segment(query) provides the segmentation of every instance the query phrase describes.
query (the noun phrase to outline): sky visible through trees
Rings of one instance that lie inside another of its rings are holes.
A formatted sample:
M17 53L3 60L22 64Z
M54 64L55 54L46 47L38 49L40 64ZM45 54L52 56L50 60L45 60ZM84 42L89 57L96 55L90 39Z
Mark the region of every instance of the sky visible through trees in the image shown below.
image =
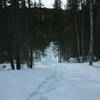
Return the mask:
M42 0L42 4L43 3L45 7L49 8L53 8L53 6L54 0ZM62 5L64 9L64 5L65 5L67 0L62 0ZM31 1L36 1L34 0ZM38 3L38 0L36 0L37 1Z

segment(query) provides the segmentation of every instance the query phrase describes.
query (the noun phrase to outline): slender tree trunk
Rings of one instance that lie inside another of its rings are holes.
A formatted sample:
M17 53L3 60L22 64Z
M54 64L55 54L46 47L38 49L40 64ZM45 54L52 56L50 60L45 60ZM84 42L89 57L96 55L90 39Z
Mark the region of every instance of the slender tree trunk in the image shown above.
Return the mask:
M16 33L15 38L16 52L16 69L19 70L21 69L21 65L20 56L20 41L21 43L20 38L20 26L19 15L20 17L19 13L20 15L19 8L16 8L16 17L15 15L16 21Z
M16 53L16 69L19 70L21 69L21 64L20 59L19 48L17 48Z
M10 58L11 69L15 70L14 62L13 59L12 54Z
M92 0L89 1L91 1L90 4L90 44L89 57L89 65L93 65L93 5Z
M30 49L30 68L34 67L33 66L33 57L32 46Z
M31 8L30 0L28 0L28 8Z
M81 49L82 53L81 52L82 56L82 63L83 63L85 59L84 48L84 34L85 30L84 29L84 23L85 25L84 21L85 23L84 16L84 5L82 0L81 1L81 17L82 21L81 30L81 41L82 41L81 45Z
M61 63L62 62L61 55L61 50L59 46L58 49L58 62Z
M80 61L80 41L79 37L78 28L76 16L75 14L74 17L75 29L77 41L77 57L79 63Z
M30 47L29 50L27 63L28 68L33 68L33 54L32 47Z
M25 4L25 0L21 0L22 9L23 7L24 9L26 5Z
M22 59L21 62L21 69L23 69L24 61L24 59Z

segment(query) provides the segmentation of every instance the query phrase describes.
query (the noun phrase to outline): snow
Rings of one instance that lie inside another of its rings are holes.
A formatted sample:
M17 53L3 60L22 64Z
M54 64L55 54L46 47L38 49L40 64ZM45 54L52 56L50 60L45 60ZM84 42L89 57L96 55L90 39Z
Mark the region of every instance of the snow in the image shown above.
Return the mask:
M49 64L49 67L36 68L33 70L27 69L19 71L14 71L8 70L2 71L4 70L0 70L0 100L100 100L100 68L98 68L94 66L89 66L87 63L83 64L73 64L64 63L60 64L55 64L53 67L53 64L51 68ZM94 64L99 67L100 62L96 63Z
M41 58L41 62L40 60L37 64L37 61L35 65L37 65L34 67L43 67L41 68L46 67L51 67L53 65L54 66L56 64L60 64L58 62L58 58L56 57L55 56L53 52L53 46L54 46L52 42L49 47L45 50L46 56Z
M57 58L55 58L52 52L52 47L51 47L45 52L49 52L47 56L42 58L42 60L36 64L35 68L31 70L32 69L25 69L18 71L7 70L0 69L0 100L100 100L100 62L96 62L93 66L89 66L88 63L83 63L85 64L79 63L57 63Z

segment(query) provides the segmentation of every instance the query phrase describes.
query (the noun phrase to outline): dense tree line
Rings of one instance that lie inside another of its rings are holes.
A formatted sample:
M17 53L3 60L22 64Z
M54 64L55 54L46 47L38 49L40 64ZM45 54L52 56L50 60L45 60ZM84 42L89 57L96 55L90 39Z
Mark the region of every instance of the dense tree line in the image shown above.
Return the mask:
M100 56L100 30L99 26L100 22L100 4L99 0L72 0L68 0L65 6L65 9L62 9L62 2L59 0L54 0L53 9L44 8L41 0L38 1L40 2L33 2L30 0L24 1L26 0L0 0L0 63L8 62L11 63L11 68L14 69L21 69L23 65L23 64L27 63L28 68L32 68L35 60L41 60L41 56L45 56L45 50L49 45L52 40L55 45L54 49L54 53L58 56L58 62L67 61L72 57L77 59L75 60L78 62L83 62L88 61L92 62L94 60L99 60ZM91 42L91 31L93 40ZM92 26L91 25L91 21L93 21ZM91 3L92 5L92 11L91 8ZM91 14L91 10L92 12L92 17Z

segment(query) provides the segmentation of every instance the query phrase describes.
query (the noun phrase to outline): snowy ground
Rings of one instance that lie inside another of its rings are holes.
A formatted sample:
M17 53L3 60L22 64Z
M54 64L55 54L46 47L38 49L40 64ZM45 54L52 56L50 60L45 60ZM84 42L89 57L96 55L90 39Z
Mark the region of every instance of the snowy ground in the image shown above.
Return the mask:
M43 58L41 62L39 62L33 70L27 69L16 71L6 70L0 69L0 100L100 100L100 62L94 63L94 66L89 66L86 62L85 64L67 63L58 64L57 61L57 59L54 59L53 55L50 49L49 49L50 51L47 50L49 55L45 58Z
M27 70L16 71L0 70L0 100L100 100L100 68L94 67L92 67L87 64L58 64L51 67L50 66L46 68L36 68L33 70ZM100 63L97 63L94 65L99 66Z

